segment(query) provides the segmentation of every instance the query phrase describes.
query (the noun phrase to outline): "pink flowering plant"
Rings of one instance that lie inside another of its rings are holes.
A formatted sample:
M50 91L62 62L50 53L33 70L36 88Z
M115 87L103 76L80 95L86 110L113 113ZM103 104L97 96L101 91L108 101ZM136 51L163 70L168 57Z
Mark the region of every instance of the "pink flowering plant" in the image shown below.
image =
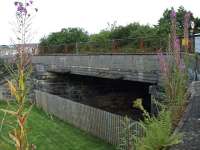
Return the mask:
M176 12L172 9L171 16L171 27L170 46L170 50L166 55L161 52L158 53L158 58L160 65L161 75L164 82L164 86L166 98L166 104L162 104L156 101L153 101L160 110L156 116L148 114L148 112L143 108L141 99L138 99L135 101L133 106L142 111L144 116L144 120L139 122L135 122L130 124L130 120L125 120L125 127L124 131L125 135L122 136L121 143L118 149L123 150L126 145L126 149L131 150L135 149L138 150L161 150L168 149L172 146L178 144L182 141L183 135L182 133L175 132L173 133L174 128L177 122L178 122L183 111L186 103L187 96L188 76L187 72L188 64L188 58L184 56L188 56L187 49L185 54L181 54L180 41L176 34ZM185 41L188 41L188 30L189 25L188 25L190 17L190 13L186 13L185 17L184 30L184 37ZM137 124L137 129L139 128L142 135L138 134L138 130L135 134L130 135L126 134L131 132L131 128L136 126ZM132 143L128 141L132 139Z
M172 112L173 110L173 121L176 123L180 117L186 103L187 97L188 77L187 71L188 61L188 57L187 44L185 48L185 53L181 53L180 45L180 41L176 34L176 12L172 9L171 16L171 27L170 50L168 54L166 55L161 54L163 53L158 53L158 55L160 66L162 76L164 81L164 85L166 96L167 102ZM186 13L185 15L184 22L184 39L187 43L188 40L188 31L189 27L190 13Z
M138 125L143 130L144 136L139 136L134 137L134 149L139 150L156 150L167 149L172 146L180 143L183 137L182 133L172 133L174 128L176 124L179 120L182 113L183 112L187 97L187 86L188 82L187 67L187 62L183 54L181 54L180 41L176 34L176 12L172 9L171 16L171 27L170 50L166 56L161 52L158 53L158 57L160 65L161 74L164 82L164 86L167 104L162 104L155 101L155 103L160 109L159 113L155 116L145 115L147 113L144 109L141 102L134 106L144 112L144 121L140 121ZM189 14L187 12L185 19L185 38L188 37L186 31L188 28ZM186 52L185 56L189 55Z
M6 114L10 115L13 119L8 125L11 128L8 134L9 134L10 141L15 145L16 150L27 150L34 149L34 145L33 144L29 144L28 137L28 132L27 121L32 108L32 105L26 105L26 101L28 98L28 93L29 89L27 85L27 81L29 77L31 72L31 68L29 54L27 53L28 49L27 44L25 43L29 42L30 34L31 19L33 15L32 16L33 11L34 13L38 11L38 9L33 7L33 1L31 0L26 0L22 1L15 1L14 3L16 10L16 24L13 24L17 27L15 31L18 42L16 45L17 50L16 61L17 70L10 67L9 66L9 70L11 74L12 79L11 80L7 80L8 85L11 95L15 100L16 104L17 103L16 107L8 109L0 109L0 110L4 112L6 117ZM4 123L5 117L4 116L2 123L3 125Z

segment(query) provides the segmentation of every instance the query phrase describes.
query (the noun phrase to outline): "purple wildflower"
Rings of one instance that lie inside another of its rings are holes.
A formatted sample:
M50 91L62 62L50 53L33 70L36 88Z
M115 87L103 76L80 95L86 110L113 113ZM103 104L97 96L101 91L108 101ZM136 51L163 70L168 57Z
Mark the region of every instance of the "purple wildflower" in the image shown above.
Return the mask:
M171 47L172 51L175 51L176 47L175 49L176 35L176 13L173 8L171 11L170 17L171 15Z
M176 17L176 13L173 8L171 11L170 17L171 15L171 18L175 18Z
M178 37L177 36L175 41L174 42L176 43L174 43L176 51L179 51L180 53L180 41Z
M17 6L18 4L17 0L16 2L15 0L14 5Z
M187 12L184 17L184 43L185 41L184 45L187 50L188 48L188 46L189 42L188 44L189 40L189 25L191 13L189 12Z
M160 65L161 72L166 76L168 75L169 71L169 67L167 63L166 64L166 60L163 54L164 53L159 52L158 54L158 58Z
M22 12L24 8L25 7L19 6L17 7L17 11Z
M23 7L23 3L22 2L18 2L19 6Z
M25 16L27 13L27 9L25 8L23 12L24 12Z
M176 41L175 39L174 44L175 52L174 50L175 60L177 65L180 65L180 42L179 38L176 37Z
M182 73L184 71L186 67L184 63L183 62L182 60L179 65L179 68Z
M26 2L26 6L29 6L31 4L27 3Z
M25 15L27 14L27 10L24 6L23 8L23 5L19 5L21 6L18 6L17 11L18 12Z
M33 4L33 0L28 1L31 3L29 4Z
M189 28L189 24L191 13L189 12L187 12L184 17L184 28L185 30L183 31L187 30L187 32Z

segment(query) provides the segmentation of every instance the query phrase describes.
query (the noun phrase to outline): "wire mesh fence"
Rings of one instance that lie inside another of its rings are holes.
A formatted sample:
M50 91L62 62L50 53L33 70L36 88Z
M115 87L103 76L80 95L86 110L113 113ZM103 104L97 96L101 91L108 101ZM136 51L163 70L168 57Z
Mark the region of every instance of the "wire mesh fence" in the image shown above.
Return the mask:
M126 132L125 134L131 135L134 133L138 135L143 136L144 134L141 127L136 122L136 121L129 119L128 122L126 120L127 125L133 124L135 125L130 128L128 127L126 131L123 129L127 127L125 126L124 125L124 121L128 118L122 116L111 113L92 107L79 103L70 100L65 98L61 98L61 97L44 92L38 91L36 89L36 106L41 108L48 113L49 113L57 117L62 120L67 122L101 139L106 141L107 142L116 146L120 145L121 144L124 131ZM124 150L128 150L128 144L134 140L128 138L131 136L125 136L125 143L123 143L123 145L122 149Z

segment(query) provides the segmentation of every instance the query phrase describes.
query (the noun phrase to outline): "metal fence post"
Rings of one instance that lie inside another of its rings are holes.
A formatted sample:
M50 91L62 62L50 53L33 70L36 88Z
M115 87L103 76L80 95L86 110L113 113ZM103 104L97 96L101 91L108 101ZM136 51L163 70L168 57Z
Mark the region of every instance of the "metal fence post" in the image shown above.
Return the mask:
M76 54L80 53L79 52L78 47L78 42L76 42Z

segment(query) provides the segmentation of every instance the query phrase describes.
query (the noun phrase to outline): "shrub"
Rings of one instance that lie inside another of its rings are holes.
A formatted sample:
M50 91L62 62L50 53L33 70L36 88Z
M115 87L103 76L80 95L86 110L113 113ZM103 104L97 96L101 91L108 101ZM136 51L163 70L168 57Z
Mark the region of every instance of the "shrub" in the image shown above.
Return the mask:
M144 137L139 138L136 140L135 147L136 150L159 150L168 148L168 147L179 143L182 137L182 135L180 134L172 134L172 124L171 113L170 111L162 110L157 117L146 118L144 122L141 121L140 124L144 131Z

